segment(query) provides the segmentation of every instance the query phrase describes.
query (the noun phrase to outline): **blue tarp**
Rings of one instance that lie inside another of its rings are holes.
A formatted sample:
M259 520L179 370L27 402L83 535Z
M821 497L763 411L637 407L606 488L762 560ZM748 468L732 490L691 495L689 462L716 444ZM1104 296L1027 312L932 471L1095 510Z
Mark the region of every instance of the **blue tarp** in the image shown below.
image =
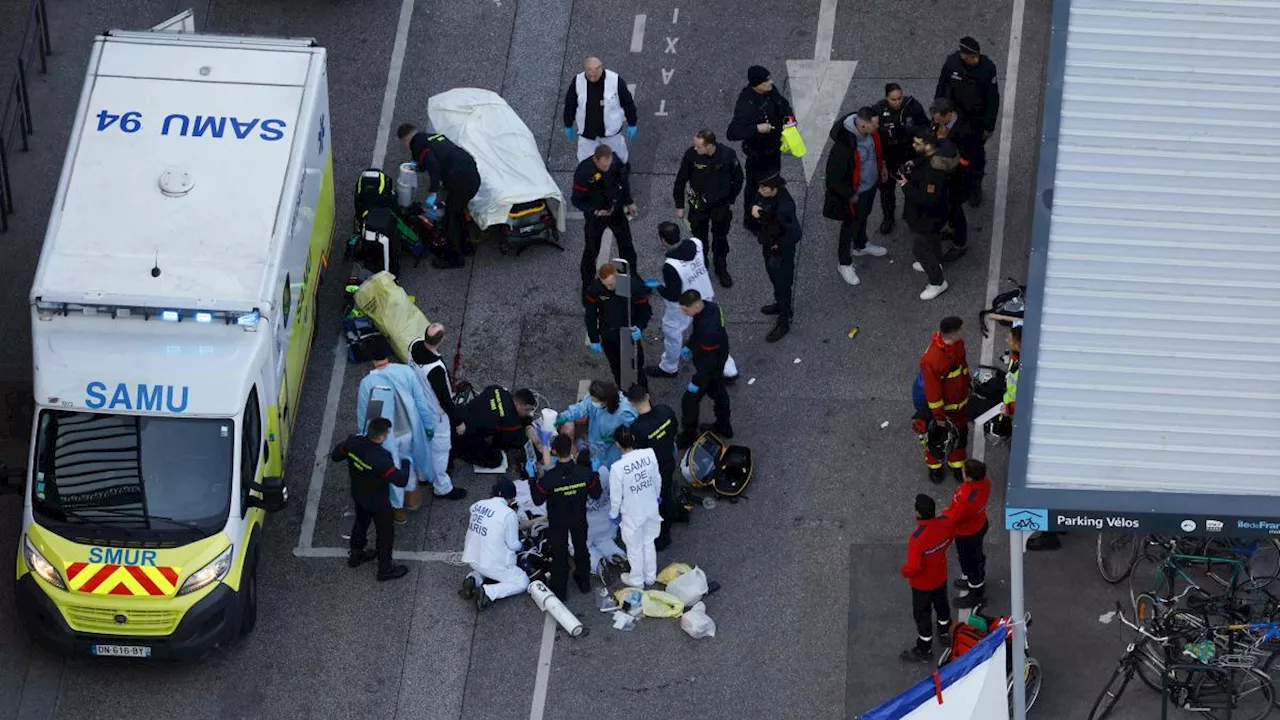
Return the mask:
M1008 637L1008 623L1002 623L976 644L966 653L938 670L939 681L943 691L986 661L990 659L999 647ZM900 720L927 702L936 702L938 686L932 675L897 696L885 702L862 715L862 720Z

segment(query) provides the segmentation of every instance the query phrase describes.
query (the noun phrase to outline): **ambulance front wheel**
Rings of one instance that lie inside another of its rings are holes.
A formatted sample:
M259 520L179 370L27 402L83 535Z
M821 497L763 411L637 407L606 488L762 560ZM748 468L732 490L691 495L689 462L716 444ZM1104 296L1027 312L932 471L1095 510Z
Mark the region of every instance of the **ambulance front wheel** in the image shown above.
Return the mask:
M242 582L240 595L242 599L242 611L240 627L240 634L242 638L252 632L256 626L257 616L257 593L256 556L255 561L248 571Z

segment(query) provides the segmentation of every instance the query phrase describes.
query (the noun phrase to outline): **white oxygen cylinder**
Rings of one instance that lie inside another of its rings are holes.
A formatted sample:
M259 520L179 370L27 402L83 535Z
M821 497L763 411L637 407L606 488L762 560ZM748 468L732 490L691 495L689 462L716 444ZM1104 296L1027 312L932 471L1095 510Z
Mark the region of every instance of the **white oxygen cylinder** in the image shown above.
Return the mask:
M577 637L583 634L584 627L578 619L554 594L542 581L533 581L528 587L528 593L540 610L549 613L570 636Z
M414 162L407 162L400 165L395 187L397 205L401 208L407 208L412 204L414 192L418 186L418 180L416 166Z

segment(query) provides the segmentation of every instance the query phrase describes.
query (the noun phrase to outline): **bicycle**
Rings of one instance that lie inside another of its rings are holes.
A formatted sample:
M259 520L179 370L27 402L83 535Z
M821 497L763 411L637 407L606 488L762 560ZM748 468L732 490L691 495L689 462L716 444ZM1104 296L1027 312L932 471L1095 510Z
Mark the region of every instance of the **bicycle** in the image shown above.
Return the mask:
M1167 553L1240 559L1244 563L1248 577L1255 578L1280 575L1280 540L1271 539L1251 540L1228 538L1200 538L1153 535L1136 535L1128 533L1099 533L1096 543L1095 560L1100 574L1108 583L1116 584L1128 577L1141 555L1157 554L1159 560ZM1230 578L1217 574L1217 567L1211 564L1208 569L1211 577L1222 586L1229 586Z
M1160 559L1151 554L1143 554L1134 565L1129 575L1131 600L1135 602L1138 596L1145 593L1165 601L1173 596L1179 580L1185 581L1194 594L1194 599L1189 599L1188 603L1202 603L1215 595L1189 574L1188 569L1200 568L1214 581L1227 587L1231 596L1241 586L1241 577L1247 577L1244 561L1234 558L1171 552ZM1176 541L1170 549L1177 550ZM1230 568L1229 575L1225 568Z
M1121 605L1116 602L1116 615L1121 622L1139 635L1127 645L1112 674L1090 708L1088 720L1103 720L1110 715L1135 673L1150 685L1140 669L1158 667L1161 682L1159 688L1167 702L1171 701L1181 710L1203 714L1211 720L1261 720L1271 713L1274 700L1274 689L1268 676L1257 669L1239 664L1174 664L1167 661L1172 637L1158 635L1125 618ZM1157 624L1163 621L1152 619Z

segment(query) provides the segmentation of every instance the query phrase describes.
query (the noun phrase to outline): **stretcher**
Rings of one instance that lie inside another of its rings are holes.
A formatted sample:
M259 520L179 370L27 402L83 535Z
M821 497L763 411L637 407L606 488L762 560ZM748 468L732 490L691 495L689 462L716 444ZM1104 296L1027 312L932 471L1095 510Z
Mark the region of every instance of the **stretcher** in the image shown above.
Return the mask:
M355 306L370 319L391 345L393 351L402 362L410 362L409 346L414 340L422 339L430 322L404 290L395 280L395 276L386 271L375 274L363 282L354 294Z

